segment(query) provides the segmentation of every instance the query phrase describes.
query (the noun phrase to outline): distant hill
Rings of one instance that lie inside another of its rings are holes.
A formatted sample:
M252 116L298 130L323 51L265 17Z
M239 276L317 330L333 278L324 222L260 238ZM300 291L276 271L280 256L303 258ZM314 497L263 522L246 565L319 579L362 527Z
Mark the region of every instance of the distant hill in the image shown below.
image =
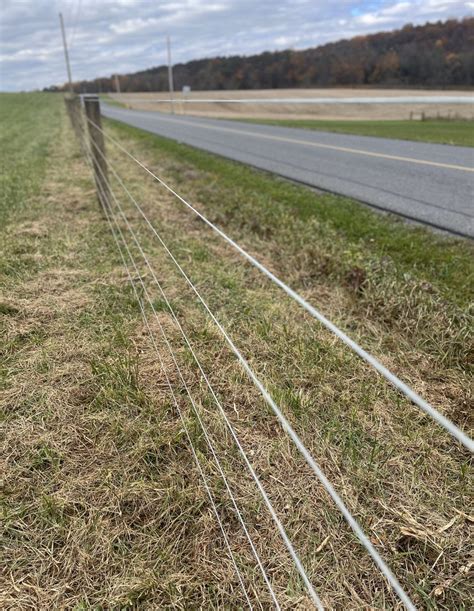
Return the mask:
M399 30L352 38L301 51L289 50L263 53L251 56L220 57L196 60L174 66L175 89L180 90L184 84L198 90L290 88L346 86L421 87L474 87L474 17L415 26L409 24ZM166 91L168 87L167 66L159 66L131 74L120 75L121 90L125 92L142 91ZM99 78L94 80L75 83L75 90L83 92L110 91L115 88L111 78Z

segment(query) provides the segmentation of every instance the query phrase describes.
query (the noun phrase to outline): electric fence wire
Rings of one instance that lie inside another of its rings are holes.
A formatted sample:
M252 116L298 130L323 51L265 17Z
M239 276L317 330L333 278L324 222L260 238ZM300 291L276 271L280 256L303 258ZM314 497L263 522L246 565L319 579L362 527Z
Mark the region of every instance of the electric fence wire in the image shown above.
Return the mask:
M286 293L324 326L335 335L416 405L427 414L470 451L474 453L474 441L446 417L437 410L373 356L353 340L300 295L281 280L225 233L189 203L164 181L150 170L115 139L98 126L94 122L87 118L105 137L136 163L205 223L255 267Z
M248 469L258 488L260 493L295 564L297 569L305 584L316 606L322 610L322 604L293 545L290 540L266 492L248 458L226 413L197 356L158 279L155 272L146 255L117 198L113 195L114 200L126 225L148 268L161 294L197 365L221 414ZM104 156L104 160L127 195L133 201L133 197L112 165ZM99 148L94 144L97 151L102 154ZM265 581L269 584L264 574Z
M138 293L115 232L111 221L111 217L105 205L103 210L111 230L115 242L140 309L143 320L146 326L155 351L158 357L161 369L164 375L174 403L178 413L191 450L213 510L223 536L224 541L235 569L239 582L250 609L254 609L244 584L242 575L237 563L221 519L212 493L192 440L181 409L180 408L176 395L168 375L153 333L150 327L142 301ZM86 144L85 149L87 152L87 160L92 170L94 169L94 165L90 151ZM142 279L134 263L133 258L129 252L130 259L140 279ZM120 231L121 240L126 248L126 243L121 232ZM112 191L109 182L108 187L112 194ZM153 314L157 316L155 309ZM106 194L102 193L103 198ZM277 608L280 608L277 602Z
M415 607L391 570L379 554L347 507L342 499L336 491L279 408L268 391L253 371L234 343L213 313L155 228L151 223L137 202L133 200L138 211L159 241L186 281L200 301L234 353L246 372L276 416L284 430L292 440L335 503L352 529L368 552L378 567L407 609L414 611Z
M210 490L209 485L205 476L195 448L191 440L190 434L172 386L168 376L163 362L159 353L159 349L150 327L143 307L143 303L139 302L144 321L150 334L154 348L158 356L161 368L165 375L166 380L182 423L187 438L190 444L191 449L204 483L207 492L219 523L226 545L230 554L240 583L249 606L252 609L253 608L246 588L244 584L242 575L234 556L226 533ZM129 251L122 233L117 224L116 227L119 230L120 238L127 251L130 261L139 277L141 278L132 256ZM129 278L133 287L134 283L125 260L121 251L121 256ZM216 463L221 473L227 489L230 490L218 460L216 458ZM198 418L202 429L205 434L206 439L209 444L209 439L199 417ZM105 211L113 234L114 232L108 211ZM160 324L159 326L168 347L170 346ZM216 457L212 445L208 444L215 459ZM157 320L156 310L152 309ZM230 493L232 500L234 500L232 493ZM112 220L116 223L113 215ZM134 291L137 297L135 286ZM188 392L188 394L193 404L191 397ZM238 513L240 513L236 507Z

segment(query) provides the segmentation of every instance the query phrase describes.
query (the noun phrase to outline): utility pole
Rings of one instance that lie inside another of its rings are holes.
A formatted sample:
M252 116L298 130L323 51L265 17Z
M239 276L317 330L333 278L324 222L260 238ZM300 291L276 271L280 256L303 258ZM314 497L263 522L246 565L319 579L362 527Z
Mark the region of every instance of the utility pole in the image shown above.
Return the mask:
M170 38L168 34L167 39L167 46L168 66L168 70L169 90L171 109L171 113L174 114L174 102L173 95L174 91L173 76L173 70L171 60L171 49Z
M65 58L67 70L69 87L70 92L73 93L73 90L70 63L66 39L64 24L62 13L59 13L59 17L61 28L63 42Z
M120 86L120 82L118 74L115 74L115 83L116 93L120 94L121 93Z

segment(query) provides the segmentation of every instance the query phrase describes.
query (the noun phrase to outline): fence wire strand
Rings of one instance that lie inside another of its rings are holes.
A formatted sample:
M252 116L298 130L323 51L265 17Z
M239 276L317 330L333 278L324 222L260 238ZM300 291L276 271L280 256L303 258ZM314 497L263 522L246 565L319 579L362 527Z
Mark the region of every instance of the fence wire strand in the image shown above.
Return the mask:
M277 609L280 609L276 596L269 579L241 513L215 450L206 428L202 420L198 409L194 399L190 392L189 387L182 373L170 343L158 316L145 284L138 269L121 230L114 216L111 217L119 233L133 267L138 277L144 293L157 322L164 341L168 349L187 395L191 403L193 411L198 421L207 443L215 462L235 510L239 521L243 529L261 572L267 586ZM118 202L109 184L113 199L117 205ZM128 227L128 221L126 223Z
M178 402L161 356L160 351L148 321L142 301L139 295L127 264L121 247L112 224L111 218L115 221L105 206L104 212L112 233L115 242L140 309L143 320L146 326L155 351L158 357L161 369L164 375L178 413L191 450L213 510L223 536L224 540L241 587L250 609L254 609L243 581L242 575L237 563L221 519L209 485L192 440L181 409ZM121 231L118 225L116 225L119 232L122 242L128 253L131 262L141 281L141 277ZM85 148L87 155L89 164L93 169L92 157L86 144ZM164 331L160 323L160 329L165 337ZM280 609L278 603L275 599L277 609ZM158 318L151 302L154 314ZM111 193L110 182L108 185Z
M321 601L315 591L299 557L274 509L269 498L249 460L228 417L197 356L159 281L153 268L149 262L147 257L117 198L113 196L116 204L124 221L152 276L154 281L158 287L162 296L188 347L204 379L234 441L249 471L257 486L267 508L301 576L313 599L313 601L318 608L322 609ZM112 172L128 196L133 199L133 197L128 190L110 162L111 161L107 161L108 167ZM267 580L266 576L264 576L268 586L271 587Z
M414 611L415 607L391 570L379 554L347 507L342 499L336 491L279 408L266 388L253 371L248 363L213 313L157 231L136 201L134 201L136 208L156 237L206 310L246 372L276 416L284 430L291 439L332 499L361 543L366 549L378 567L407 609Z
M357 343L294 290L276 276L254 257L208 219L180 195L161 178L155 174L116 140L88 118L87 120L102 132L105 137L151 176L155 180L189 209L248 261L301 306L324 326L335 335L394 386L423 411L427 414L470 451L474 453L474 441L451 421L437 410L410 387L396 376L377 359Z

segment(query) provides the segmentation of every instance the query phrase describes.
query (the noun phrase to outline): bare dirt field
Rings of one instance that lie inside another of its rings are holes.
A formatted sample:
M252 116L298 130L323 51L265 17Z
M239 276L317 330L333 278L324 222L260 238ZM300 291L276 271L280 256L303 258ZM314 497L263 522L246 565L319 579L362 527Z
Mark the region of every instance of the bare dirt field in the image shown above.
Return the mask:
M387 120L420 119L423 113L426 118L451 118L474 119L474 106L472 102L472 92L462 91L445 91L374 89L337 89L302 89L193 91L185 95L181 92L176 92L174 98L174 111L179 114L187 114L228 118L306 119L347 120ZM158 110L162 112L170 112L169 96L168 92L110 94L110 97L130 108L142 110ZM307 98L337 98L342 102L291 103L291 99L304 99ZM406 98L440 98L439 102L426 104L415 100L407 102ZM248 100L270 100L282 99L281 103L259 101L254 104ZM466 103L452 103L454 97L466 99ZM376 98L393 98L393 103L388 103ZM362 98L360 103L354 102L353 98ZM246 100L241 103L227 100ZM194 102L203 99L202 103Z

